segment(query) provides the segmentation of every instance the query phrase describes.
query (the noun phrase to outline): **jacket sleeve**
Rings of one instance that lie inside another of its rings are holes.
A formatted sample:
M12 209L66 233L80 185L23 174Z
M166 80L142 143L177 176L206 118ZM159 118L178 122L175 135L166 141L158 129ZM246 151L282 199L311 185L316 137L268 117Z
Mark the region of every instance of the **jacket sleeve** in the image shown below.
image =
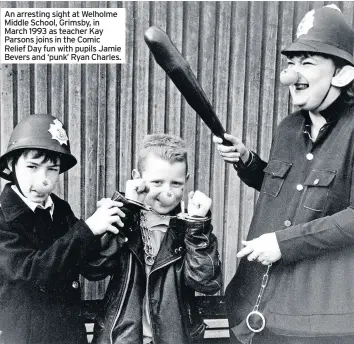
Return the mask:
M265 174L264 170L267 165L267 163L260 158L255 152L251 152L251 157L249 162L245 166L241 165L234 164L234 167L238 174L241 180L247 185L259 191L260 191Z
M45 249L39 249L27 236L25 231L21 232L20 224L11 224L4 221L0 221L0 275L5 277L8 281L23 281L45 286L49 285L54 281L60 281L64 276L68 277L73 276L77 277L80 263L82 259L89 255L94 246L95 237L84 221L76 219L72 213L66 218L70 218L70 222L65 222L68 226L68 231L61 237L54 241L52 245ZM19 226L18 230L14 230L14 226Z
M322 254L327 251L337 250L345 246L354 244L354 206L351 206L346 209L332 215L314 220L310 222L289 227L283 230L275 231L284 264L289 263L303 259L308 258Z
M211 218L209 217L203 218L191 217L187 217L179 221L184 221L184 225L186 230L185 239L186 250L184 266L185 283L189 287L199 292L207 294L213 294L220 290L221 286L221 268L218 250L217 247L218 246L217 239L212 232Z
M135 215L138 214L143 205L126 199L122 193L117 192L117 196L116 200L123 203L123 205L120 209L125 213L125 217L121 219L124 225L124 228L118 227L120 233L115 234L108 232L101 236L99 245L100 247L96 254L91 257L84 265L82 273L84 277L90 280L99 280L103 279L109 275L111 275L117 264L118 256L125 243L129 240L129 235L128 230L131 226Z

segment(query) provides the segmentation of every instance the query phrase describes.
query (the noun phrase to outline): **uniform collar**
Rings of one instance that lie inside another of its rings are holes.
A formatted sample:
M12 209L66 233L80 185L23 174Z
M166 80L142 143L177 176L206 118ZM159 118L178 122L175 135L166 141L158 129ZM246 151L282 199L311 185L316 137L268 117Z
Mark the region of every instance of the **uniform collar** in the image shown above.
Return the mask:
M344 109L347 105L345 101L345 95L341 94L335 101L324 110L319 113L325 118L327 123L338 121L341 116Z
M44 206L40 204L34 202L30 200L21 194L16 185L11 185L12 190L16 193L29 208L34 212L37 207L43 209L49 209L51 216L53 217L54 208L54 204L50 195L48 197Z
M327 123L327 124L334 123L338 121L349 104L345 101L345 95L341 94L333 103L324 110L320 112L320 115L324 117ZM312 123L309 115L309 111L304 110L300 110L305 119L305 124L307 125L311 125Z
M20 197L11 187L11 183L6 184L2 193L0 197L0 204L6 221L11 221L25 213L32 212L28 205L24 203Z

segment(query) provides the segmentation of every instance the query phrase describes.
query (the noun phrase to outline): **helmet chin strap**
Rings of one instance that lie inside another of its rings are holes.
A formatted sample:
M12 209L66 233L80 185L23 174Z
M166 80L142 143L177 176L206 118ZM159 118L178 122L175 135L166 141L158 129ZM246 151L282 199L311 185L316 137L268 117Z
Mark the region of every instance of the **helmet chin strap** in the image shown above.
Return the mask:
M321 102L315 109L311 110L308 111L312 112L315 111L321 107L321 106L325 101L326 100L329 93L332 87L332 86L331 84L327 91Z
M11 162L12 166L12 177L13 183L17 188L21 194L25 197L26 197L23 193L19 185L15 170L15 162L13 161Z
M332 87L332 83L330 83L330 85L320 104L314 109L312 110L308 110L311 112L315 111L321 107L321 106L325 101L326 100L329 93ZM336 67L333 73L332 78L335 76L336 72L336 68L337 69Z

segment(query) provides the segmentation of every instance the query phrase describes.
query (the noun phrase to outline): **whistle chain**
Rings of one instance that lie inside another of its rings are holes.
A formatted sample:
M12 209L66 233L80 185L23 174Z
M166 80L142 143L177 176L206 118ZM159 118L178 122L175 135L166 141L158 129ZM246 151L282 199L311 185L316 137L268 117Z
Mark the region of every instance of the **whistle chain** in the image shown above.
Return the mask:
M260 291L258 296L257 299L255 306L253 307L253 311L258 311L259 306L265 289L267 285L269 277L269 272L272 265L272 263L270 263L267 267L267 269L264 275L263 276Z
M260 291L258 295L256 303L251 312L247 315L246 320L246 324L250 331L257 333L262 332L265 327L266 321L264 315L260 312L258 311L261 300L268 282L269 276L269 272L272 265L272 263L270 263L267 268L266 272L263 276ZM260 327L255 328L250 324L250 320L252 316L254 320L254 317L259 317L261 321L261 323ZM250 344L252 343L252 339L251 338Z

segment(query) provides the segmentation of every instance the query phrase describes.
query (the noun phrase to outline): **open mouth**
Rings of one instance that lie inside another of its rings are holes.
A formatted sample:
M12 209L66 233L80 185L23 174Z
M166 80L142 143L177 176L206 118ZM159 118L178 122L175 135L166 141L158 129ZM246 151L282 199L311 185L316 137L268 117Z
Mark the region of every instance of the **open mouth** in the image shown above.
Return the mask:
M297 83L293 86L295 86L295 90L297 91L301 91L306 89L310 86L308 84L298 83Z

